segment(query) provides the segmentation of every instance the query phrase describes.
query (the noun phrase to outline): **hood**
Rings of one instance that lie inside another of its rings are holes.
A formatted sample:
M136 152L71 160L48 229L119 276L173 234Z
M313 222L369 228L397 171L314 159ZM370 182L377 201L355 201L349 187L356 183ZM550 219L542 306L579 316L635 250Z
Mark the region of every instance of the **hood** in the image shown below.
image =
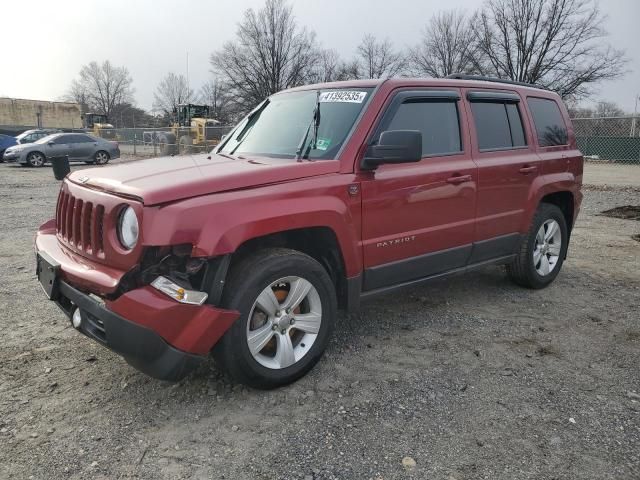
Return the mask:
M270 184L338 172L339 161L297 162L291 159L255 158L233 158L212 154L160 157L105 167L80 170L71 173L68 177L70 181L94 189L126 196L139 198L146 205L154 205L197 196Z

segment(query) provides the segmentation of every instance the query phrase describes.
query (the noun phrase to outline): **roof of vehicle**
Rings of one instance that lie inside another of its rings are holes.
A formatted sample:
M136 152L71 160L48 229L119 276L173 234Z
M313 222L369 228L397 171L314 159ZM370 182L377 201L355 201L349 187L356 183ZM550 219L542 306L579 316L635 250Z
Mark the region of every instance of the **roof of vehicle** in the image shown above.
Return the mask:
M55 133L60 131L57 129L31 129L25 131L18 135L18 136L22 136L34 133Z
M557 95L556 93L537 85L489 77L465 75L457 75L445 78L393 78L387 79L353 80L335 82L321 83L297 87L285 90L287 92L322 89L361 88L374 88L386 84L392 88L407 87L425 87L432 86L436 87L477 88L495 89L499 88L513 90L523 90L529 93L539 95Z

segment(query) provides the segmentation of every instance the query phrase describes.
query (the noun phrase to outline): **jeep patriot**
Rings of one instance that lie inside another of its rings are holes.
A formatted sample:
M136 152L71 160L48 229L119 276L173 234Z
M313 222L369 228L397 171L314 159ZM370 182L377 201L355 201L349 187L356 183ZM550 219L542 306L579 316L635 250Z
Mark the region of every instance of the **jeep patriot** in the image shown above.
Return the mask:
M272 388L297 380L314 366L326 348L339 309L355 310L364 298L492 264L505 264L507 274L517 285L537 289L548 286L560 272L580 205L583 163L566 109L557 94L531 85L458 75L445 79L399 79L343 82L300 87L274 94L251 111L210 154L167 157L71 172L62 183L54 217L40 227L35 240L38 278L46 294L63 310L77 330L121 355L129 364L156 378L178 381L212 354L236 380L258 388Z

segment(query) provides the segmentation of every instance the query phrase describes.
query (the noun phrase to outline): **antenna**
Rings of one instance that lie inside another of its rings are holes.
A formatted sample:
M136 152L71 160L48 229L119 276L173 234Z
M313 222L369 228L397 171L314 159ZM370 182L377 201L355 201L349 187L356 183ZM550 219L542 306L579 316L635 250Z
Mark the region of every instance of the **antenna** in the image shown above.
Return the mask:
M189 104L190 102L190 93L189 74L189 53L187 50L186 55L186 70L187 90L187 102L185 103Z

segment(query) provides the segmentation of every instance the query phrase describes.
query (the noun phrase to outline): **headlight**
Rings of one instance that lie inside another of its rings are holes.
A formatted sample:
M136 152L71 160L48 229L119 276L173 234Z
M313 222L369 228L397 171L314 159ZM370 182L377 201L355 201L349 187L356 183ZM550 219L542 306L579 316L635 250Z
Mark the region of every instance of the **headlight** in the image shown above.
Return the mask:
M127 207L121 212L118 225L118 236L121 243L126 249L133 249L138 241L139 231L139 226L137 217L134 211L131 207Z

